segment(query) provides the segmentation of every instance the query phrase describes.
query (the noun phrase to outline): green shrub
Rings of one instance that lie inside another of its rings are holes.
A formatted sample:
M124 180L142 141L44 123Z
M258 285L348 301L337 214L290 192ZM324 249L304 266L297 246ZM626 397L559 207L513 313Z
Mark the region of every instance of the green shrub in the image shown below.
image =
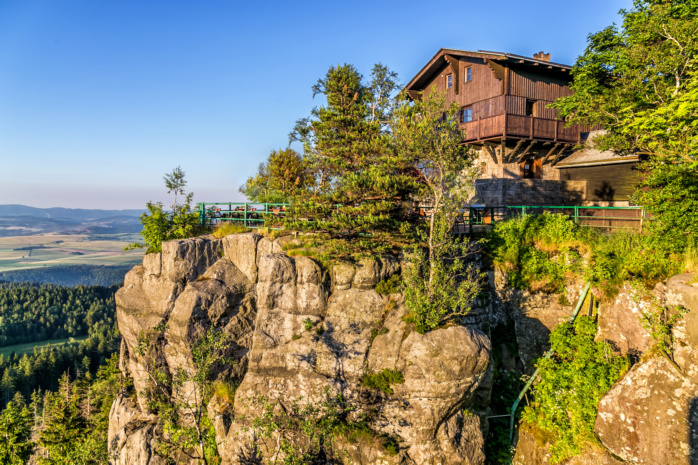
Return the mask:
M560 463L571 457L580 453L586 444L595 442L594 425L597 414L597 405L601 398L628 369L629 363L627 358L614 355L611 347L606 342L594 342L596 327L594 319L585 316L577 318L574 324L563 323L550 334L550 341L553 354L550 358L540 358L536 364L540 371L540 379L532 388L533 400L524 411L522 417L524 421L536 425L542 430L552 435L551 464Z
M498 224L487 236L486 247L494 262L507 270L510 284L519 289L539 290L563 293L566 279L573 276L581 277L604 290L607 295L613 295L625 280L639 278L648 286L652 286L658 281L682 271L682 258L672 252L665 239L655 235L621 232L605 234L575 224L566 215L546 213L539 215L512 219Z
M362 385L370 388L379 390L388 395L392 395L394 391L391 386L397 384L404 384L404 375L399 370L385 369L380 372L371 374L366 373L361 380Z
M384 295L388 295L400 292L400 289L402 285L401 279L398 274L394 274L388 278L381 281L375 286L375 291L379 294Z

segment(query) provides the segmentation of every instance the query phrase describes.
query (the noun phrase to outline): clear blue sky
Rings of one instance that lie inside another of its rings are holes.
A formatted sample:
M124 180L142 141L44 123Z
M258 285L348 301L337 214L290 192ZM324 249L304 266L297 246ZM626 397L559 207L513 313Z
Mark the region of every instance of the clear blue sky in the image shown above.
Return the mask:
M147 200L166 200L161 175L181 164L197 201L241 201L237 189L272 149L286 146L294 121L309 114L312 107L323 102L312 99L311 87L333 64L352 63L365 75L379 61L398 72L404 84L442 47L493 50L530 56L541 50L552 53L553 61L571 64L584 49L587 35L619 20L618 9L631 7L631 0L545 1L438 1L277 2L108 0L1 0L0 5L0 204L18 203L39 207L108 208L142 208Z

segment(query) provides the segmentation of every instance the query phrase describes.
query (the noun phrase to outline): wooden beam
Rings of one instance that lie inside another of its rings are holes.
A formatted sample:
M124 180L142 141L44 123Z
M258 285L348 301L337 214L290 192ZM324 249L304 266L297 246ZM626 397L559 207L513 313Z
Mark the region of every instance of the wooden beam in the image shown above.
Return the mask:
M484 144L484 147L490 156L493 160L496 165L498 162L496 154L493 148L488 145L489 144Z
M563 144L557 143L549 150L543 159L542 164L544 165L547 161L553 152L557 149Z
M444 57L452 71L453 78L455 82L454 83L454 91L457 96L459 94L460 84L460 75L459 70L460 66L459 65L460 61L455 57L451 55L445 54Z
M534 145L536 144L536 140L532 140L518 159L518 163L521 163Z
M567 147L566 145L563 145L562 149L558 152L551 164L553 167L557 164L560 159L561 155L566 151Z
M510 163L512 159L514 159L516 153L521 146L525 141L525 139L520 139L512 151L507 158L507 159L506 163Z
M505 161L506 145L506 139L504 138L502 138L500 144L500 153L499 157L501 161L502 165Z

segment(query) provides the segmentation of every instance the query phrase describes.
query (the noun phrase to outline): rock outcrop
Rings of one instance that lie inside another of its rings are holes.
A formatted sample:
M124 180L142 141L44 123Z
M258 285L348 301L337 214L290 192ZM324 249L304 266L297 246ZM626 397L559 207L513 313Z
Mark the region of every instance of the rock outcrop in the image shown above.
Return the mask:
M133 380L135 396L124 393L116 399L110 415L109 444L112 463L141 465L165 463L155 452L159 420L149 410L144 394L148 386L148 364L155 364L169 373L192 365L192 343L213 327L226 332L233 343L228 356L233 362L218 370L215 376L224 381L239 380L233 403L214 397L208 407L224 464L244 464L261 439L254 431L256 419L264 413L258 399L262 398L277 411L290 411L295 403L318 406L330 396L340 395L353 412L370 412L366 420L374 436L359 443L339 436L330 446L343 463L382 464L484 464L484 435L486 420L475 401L488 396L491 380L489 338L475 327L451 326L422 335L412 330L403 320L406 310L399 295L383 296L372 290L378 282L400 271L398 259L388 256L352 263L341 263L327 271L311 258L287 256L281 249L287 237L274 241L256 234L240 234L218 239L207 237L164 243L162 253L146 255L142 266L137 266L127 274L124 287L117 293L117 318L123 338L120 363L122 371ZM367 387L361 382L366 374L377 374L387 369L401 372L405 382L392 385L392 394ZM150 341L150 353L143 354L143 341ZM381 438L390 438L393 446L389 451Z
M666 357L654 355L638 362L601 400L595 427L597 436L610 451L628 462L642 464L691 465L698 463L698 359L698 284L694 283L696 275L685 274L669 278L666 287L666 303L669 307L680 305L687 311L674 329L675 346L673 353L673 363Z

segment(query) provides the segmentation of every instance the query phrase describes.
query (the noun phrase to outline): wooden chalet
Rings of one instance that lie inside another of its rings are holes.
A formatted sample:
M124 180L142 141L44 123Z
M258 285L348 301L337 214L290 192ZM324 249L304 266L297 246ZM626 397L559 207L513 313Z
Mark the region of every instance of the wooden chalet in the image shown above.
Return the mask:
M586 180L582 171L569 172L564 180L557 165L572 153L573 147L585 141L590 129L579 126L565 127L565 122L557 117L557 110L547 107L558 98L570 95L571 66L552 62L549 54L539 52L531 58L500 52L441 49L410 81L404 90L413 100L433 91L446 92L447 104L457 102L461 109L458 115L466 143L478 149L481 171L475 202L487 205L541 205L594 203L592 198L587 199Z

